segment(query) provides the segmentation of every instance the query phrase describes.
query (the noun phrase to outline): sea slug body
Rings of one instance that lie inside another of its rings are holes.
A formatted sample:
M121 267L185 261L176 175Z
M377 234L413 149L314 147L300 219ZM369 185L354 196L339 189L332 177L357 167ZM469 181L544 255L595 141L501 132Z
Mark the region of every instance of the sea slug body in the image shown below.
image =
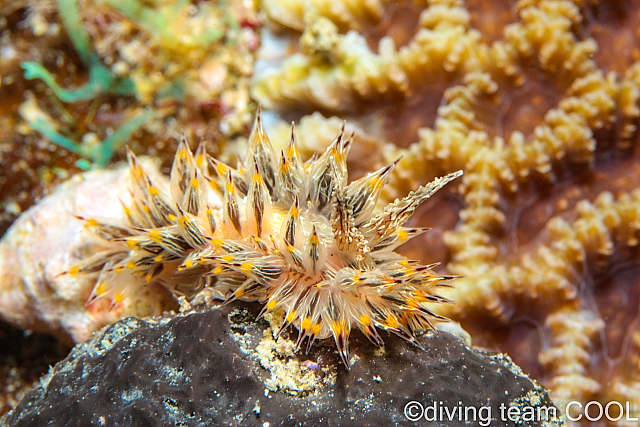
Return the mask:
M210 288L216 297L226 301L237 299L264 303L261 315L280 308L285 313L281 331L292 324L299 330L297 347L307 339L307 351L315 340L333 336L343 362L349 366L348 339L351 329L358 328L376 345L383 344L376 328L390 331L416 344L415 331L431 327L430 319L443 319L428 308L428 303L449 302L433 290L452 278L435 274L432 265L423 266L396 253L394 249L426 229L402 227L418 206L448 182L461 175L459 171L437 179L376 212L375 205L384 182L395 163L347 184L346 156L353 138L345 136L344 127L324 153L303 163L297 151L294 129L289 144L277 155L267 137L258 112L244 162L235 169L206 155L203 144L192 154L184 138L179 145L172 168L169 188L163 188L150 177L133 154L129 152L131 205L125 206L126 220L120 221L84 217L87 227L104 241L106 248L99 256L90 257L72 268L67 274L96 276L96 284L88 301L89 305L106 300L116 307L146 284L159 282L175 295L190 298L205 287Z

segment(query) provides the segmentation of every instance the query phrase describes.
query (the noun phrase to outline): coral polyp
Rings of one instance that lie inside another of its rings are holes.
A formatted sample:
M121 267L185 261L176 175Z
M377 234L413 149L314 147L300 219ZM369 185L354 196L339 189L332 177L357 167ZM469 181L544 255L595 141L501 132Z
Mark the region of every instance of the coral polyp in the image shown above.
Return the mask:
M206 287L217 298L228 302L237 299L264 303L261 315L279 309L285 313L280 333L291 324L299 330L297 347L307 340L307 351L316 339L334 337L342 361L349 367L348 338L352 329L359 328L376 346L383 343L376 329L388 330L416 344L415 332L432 327L431 319L446 320L429 309L429 304L449 302L434 291L453 277L439 275L432 270L435 265L421 265L394 252L397 247L427 229L403 227L420 204L463 172L459 171L437 179L380 210L375 208L378 196L395 163L347 184L346 158L353 136L345 136L344 127L324 153L302 162L296 146L296 138L293 127L289 144L277 155L265 132L258 111L244 162L234 168L208 156L202 144L193 155L184 138L179 145L172 168L169 188L162 188L153 181L133 154L129 152L132 204L124 207L127 220L120 223L98 218L84 218L88 227L104 242L105 250L75 266L69 273L95 275L97 280L88 304L106 299L116 306L146 283L161 283L175 295L191 298Z

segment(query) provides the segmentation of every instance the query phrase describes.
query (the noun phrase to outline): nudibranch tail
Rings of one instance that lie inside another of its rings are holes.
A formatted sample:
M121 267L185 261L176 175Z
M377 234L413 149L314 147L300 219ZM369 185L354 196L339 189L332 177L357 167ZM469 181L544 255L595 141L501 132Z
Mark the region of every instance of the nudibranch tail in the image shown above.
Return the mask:
M344 126L324 153L305 162L300 159L293 125L290 143L279 153L275 152L264 129L258 111L243 163L234 168L208 156L202 143L193 155L184 137L180 141L171 172L169 189L153 181L132 152L128 152L132 202L126 207L121 223L93 218L83 220L104 243L105 251L88 259L68 273L95 275L96 284L87 304L107 297L115 306L147 283L159 282L175 295L190 298L207 286L218 299L256 301L265 305L260 315L279 309L285 316L280 332L293 324L298 330L297 348L305 342L307 351L316 340L333 337L342 361L349 367L348 339L352 329L357 328L375 345L383 345L378 329L390 331L416 344L415 331L432 327L431 319L446 320L428 308L429 304L451 302L434 292L453 277L438 275L432 269L435 265L422 266L394 252L397 247L427 229L403 227L419 205L446 184L462 174L460 170L437 179L378 211L376 206L382 187L398 161L351 183L347 182L346 156L354 137L345 135Z

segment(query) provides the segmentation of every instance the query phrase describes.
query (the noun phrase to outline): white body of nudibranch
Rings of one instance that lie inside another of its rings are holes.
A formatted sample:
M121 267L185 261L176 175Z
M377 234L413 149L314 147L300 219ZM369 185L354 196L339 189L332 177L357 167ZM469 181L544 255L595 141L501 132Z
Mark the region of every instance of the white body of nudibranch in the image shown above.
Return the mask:
M428 308L430 304L448 301L433 291L450 278L435 274L429 266L423 266L394 252L395 248L426 229L402 227L419 205L451 180L461 175L459 171L437 179L380 210L376 209L377 198L395 163L347 184L346 158L352 139L341 131L325 152L303 163L299 156L293 131L288 145L280 154L274 151L263 128L258 112L243 163L234 168L207 156L202 145L193 156L183 138L176 153L168 189L148 173L130 152L131 196L121 221L78 213L101 240L104 248L99 256L91 255L68 270L67 276L90 277L96 282L87 306L106 302L115 307L137 297L149 285L160 283L173 294L190 298L206 287L219 299L259 301L264 304L263 312L281 309L285 318L281 331L291 324L299 330L297 346L307 339L307 349L318 339L333 337L343 361L348 366L348 337L352 328L359 328L376 346L383 343L376 329L387 330L415 343L415 331L431 327L430 319L443 319Z

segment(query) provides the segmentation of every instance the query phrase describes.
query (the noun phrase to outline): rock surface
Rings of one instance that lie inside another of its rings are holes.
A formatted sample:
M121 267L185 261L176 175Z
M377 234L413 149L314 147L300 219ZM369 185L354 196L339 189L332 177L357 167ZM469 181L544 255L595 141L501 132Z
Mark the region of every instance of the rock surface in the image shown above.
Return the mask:
M349 371L341 364L333 343L315 346L309 354L291 356L292 342L286 336L274 341L269 323L253 321L259 306L232 305L168 319L145 320L127 318L104 329L87 342L77 346L65 360L57 364L41 381L41 386L29 392L16 408L1 420L3 425L17 426L120 425L170 426L241 425L277 426L300 425L382 426L399 425L524 425L528 426L563 425L559 415L546 420L521 418L518 424L507 418L509 407L516 407L522 414L545 407L551 416L555 411L546 391L528 378L505 355L489 355L470 349L459 338L444 332L428 333L419 338L424 351L395 336L384 336L385 347L377 349L356 333L350 343L352 357ZM420 421L411 421L407 416L420 416Z

